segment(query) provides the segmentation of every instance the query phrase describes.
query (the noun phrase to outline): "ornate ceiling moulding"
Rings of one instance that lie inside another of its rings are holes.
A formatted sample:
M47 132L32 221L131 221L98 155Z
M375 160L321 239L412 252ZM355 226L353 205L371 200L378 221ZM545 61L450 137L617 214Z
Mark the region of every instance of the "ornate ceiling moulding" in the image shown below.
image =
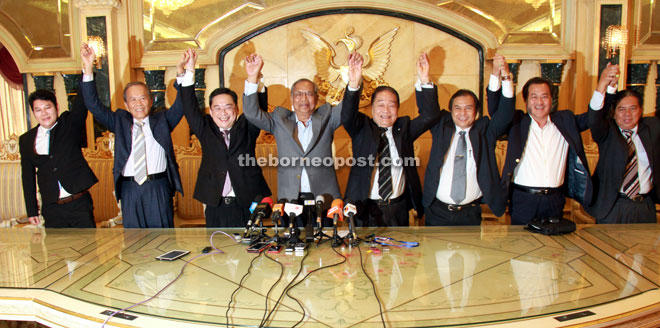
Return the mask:
M109 8L111 7L118 8L122 5L120 0L73 0L72 3L75 7L82 9L91 8Z

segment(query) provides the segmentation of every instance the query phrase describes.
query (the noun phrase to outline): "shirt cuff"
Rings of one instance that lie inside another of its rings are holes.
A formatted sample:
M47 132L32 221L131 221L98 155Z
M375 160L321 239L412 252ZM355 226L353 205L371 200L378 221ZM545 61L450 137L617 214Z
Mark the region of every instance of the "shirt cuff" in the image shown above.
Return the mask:
M93 73L88 74L84 72L82 79L82 82L89 82L94 80L94 76Z
M594 91L594 93L592 96L590 103L590 108L593 110L597 111L602 109L604 105L604 95L597 91Z
M194 72L188 70L187 69L182 77L177 76L176 79L178 84L179 84L183 87L187 87L193 85L194 83Z
M609 85L607 87L607 93L611 94L615 94L617 91L617 87L615 86L613 87Z
M253 94L257 92L258 90L259 84L257 83L250 83L249 81L245 80L244 89L244 95L248 96Z
M497 92L500 88L500 81L498 77L492 74L490 76L489 85L488 87L490 91L495 92Z
M433 82L429 81L428 83L422 84L420 79L418 78L415 84L415 87L416 91L422 91L422 88L428 89L432 89L434 86Z
M502 95L505 97L509 98L513 98L514 93L513 90L513 84L511 80L506 80L502 81Z

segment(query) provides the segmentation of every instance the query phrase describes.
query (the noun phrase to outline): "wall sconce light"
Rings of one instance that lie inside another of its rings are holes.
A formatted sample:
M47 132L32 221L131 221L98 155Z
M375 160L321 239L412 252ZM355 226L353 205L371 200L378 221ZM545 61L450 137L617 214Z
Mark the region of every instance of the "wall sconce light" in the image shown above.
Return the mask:
M626 46L628 41L628 32L626 27L618 25L609 25L606 31L606 35L602 41L602 46L607 52L606 57L608 59L617 54L617 49L621 49L621 48Z
M103 57L106 53L106 51L104 43L101 37L99 36L88 36L87 40L87 44L93 49L96 55L95 58L94 62L97 69L101 69L101 61Z

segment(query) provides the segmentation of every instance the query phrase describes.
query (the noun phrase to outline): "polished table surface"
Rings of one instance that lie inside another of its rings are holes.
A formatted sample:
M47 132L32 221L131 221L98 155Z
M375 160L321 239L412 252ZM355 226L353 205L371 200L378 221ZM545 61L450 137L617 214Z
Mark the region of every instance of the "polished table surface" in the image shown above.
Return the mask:
M659 288L660 282L660 225L583 225L574 233L558 236L534 234L515 226L390 228L358 230L361 237L372 233L419 244L418 248L391 247L385 252L372 252L368 246L331 248L329 243L308 247L306 256L293 254L246 253L246 244L237 243L222 234L214 234L213 243L223 252L200 255L214 229L94 229L86 230L18 228L0 229L0 319L30 318L58 326L98 326L108 317L99 313L106 309L117 310L148 299L176 278L186 263L182 276L154 299L126 312L139 317L133 321L113 317L108 324L127 327L216 325L259 326L289 327L299 322L301 327L381 327L383 319L388 327L471 325L475 324L537 326L565 326L573 324L614 320L660 306ZM154 260L156 256L172 249L190 250L191 254L172 262ZM595 314L563 322L553 318L564 314L579 313L586 310ZM287 293L284 289L302 280ZM228 304L234 291L235 295L228 312ZM382 319L377 295L382 307Z

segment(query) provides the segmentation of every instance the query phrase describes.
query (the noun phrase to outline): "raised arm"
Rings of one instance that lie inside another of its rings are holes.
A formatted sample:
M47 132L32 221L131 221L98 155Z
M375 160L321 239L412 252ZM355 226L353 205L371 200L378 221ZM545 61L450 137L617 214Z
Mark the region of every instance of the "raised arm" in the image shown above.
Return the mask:
M592 138L597 142L603 141L607 136L609 130L608 128L607 111L610 109L606 107L603 108L603 97L605 97L607 93L607 86L616 87L617 80L617 76L619 73L619 66L608 63L606 68L602 72L596 89L589 106L588 117L588 125L592 135ZM607 100L606 104L609 105L611 102Z
M174 88L178 91L174 102L170 108L165 113L171 131L177 126L184 114L183 104L181 98L181 86L178 81L174 83ZM185 74L187 72L194 75L196 61L197 59L197 55L195 51L191 49L187 49L182 56L182 57L177 64L177 75ZM185 67L185 70L181 68Z
M243 113L248 121L257 127L272 133L273 131L274 121L271 114L266 111L260 110L259 100L257 94L258 80L263 64L263 58L257 54L250 54L245 59L246 72L248 76L246 83L246 89L243 96ZM248 88L253 88L253 90L248 90Z
M430 65L427 53L421 53L416 62L418 78L421 84L421 91L416 90L416 97L419 116L411 121L410 132L413 139L417 138L426 131L430 129L434 125L441 119L443 115L447 115L449 113L440 111L438 100L437 87L431 84L430 73Z
M342 98L341 108L336 108L332 114L334 116L339 114L342 124L348 133L352 136L358 133L367 119L367 117L359 112L359 100L361 92L361 85L363 58L359 53L354 52L349 55L348 61L349 63L349 83L343 99Z
M81 48L81 56L83 63L83 81L80 85L81 92L84 100L85 105L98 121L107 127L110 131L114 132L114 121L115 117L113 112L101 102L98 95L93 75L93 64L95 56L94 50L85 43Z
M199 106L194 89L194 82L193 84L184 86L183 84L179 92L184 114L192 132L199 137L203 130L203 115L199 110ZM192 50L188 49L182 54L177 66L177 76L182 76L186 73L188 61L192 60L193 73L196 60L196 55L191 55Z

